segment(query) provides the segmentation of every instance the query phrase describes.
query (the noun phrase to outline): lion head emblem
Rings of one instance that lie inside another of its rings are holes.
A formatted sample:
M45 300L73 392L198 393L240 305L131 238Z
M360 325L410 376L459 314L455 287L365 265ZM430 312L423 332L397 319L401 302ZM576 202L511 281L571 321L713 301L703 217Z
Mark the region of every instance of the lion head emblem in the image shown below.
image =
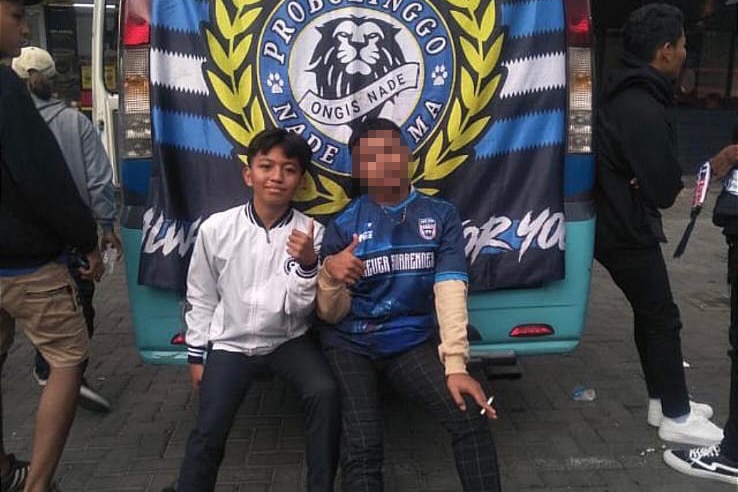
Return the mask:
M349 18L340 18L329 21L317 28L321 36L309 65L309 70L315 73L318 95L327 99L338 99L349 95L367 86L394 69L405 64L405 58L401 48L394 37L401 31L386 22L378 19L353 16ZM367 118L379 115L381 107L366 115Z

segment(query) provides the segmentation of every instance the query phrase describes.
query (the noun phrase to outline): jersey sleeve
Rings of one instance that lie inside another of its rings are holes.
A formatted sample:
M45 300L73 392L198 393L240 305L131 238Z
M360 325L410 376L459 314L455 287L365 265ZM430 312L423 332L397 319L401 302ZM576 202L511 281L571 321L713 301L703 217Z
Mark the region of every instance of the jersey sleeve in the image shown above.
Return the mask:
M330 222L326 228L322 239L322 243L319 256L321 261L331 255L337 254L348 246L352 242L352 237L350 233L342 228L340 219L343 217L343 214Z
M467 264L465 255L461 221L455 208L450 205L444 215L441 230L440 245L437 255L435 271L435 282L440 282L448 280L460 280L464 282L468 282Z

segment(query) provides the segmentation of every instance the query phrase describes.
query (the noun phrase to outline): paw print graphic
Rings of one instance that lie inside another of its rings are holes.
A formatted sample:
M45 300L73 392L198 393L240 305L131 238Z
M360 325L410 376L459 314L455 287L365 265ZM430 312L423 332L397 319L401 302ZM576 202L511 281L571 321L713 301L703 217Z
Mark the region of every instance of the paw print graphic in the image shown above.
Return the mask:
M435 86L444 86L448 77L448 72L444 64L435 66L432 74L433 84Z
M282 94L284 91L284 81L281 77L279 73L275 73L271 72L268 77L267 84L270 89L272 94Z

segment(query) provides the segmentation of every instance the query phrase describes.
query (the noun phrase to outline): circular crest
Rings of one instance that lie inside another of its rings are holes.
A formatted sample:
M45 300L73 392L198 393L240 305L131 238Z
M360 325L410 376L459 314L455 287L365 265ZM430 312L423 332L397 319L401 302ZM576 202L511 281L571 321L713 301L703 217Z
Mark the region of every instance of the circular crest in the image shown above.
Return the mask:
M314 162L320 167L337 174L351 175L351 161L346 147L353 125L367 118L380 117L391 119L400 126L412 151L422 146L441 121L443 109L453 90L455 70L452 41L446 24L430 2L416 2L414 7L394 10L390 2L366 3L359 7L340 2L283 1L264 24L260 41L261 53L257 60L259 86L273 123L305 136L315 153Z

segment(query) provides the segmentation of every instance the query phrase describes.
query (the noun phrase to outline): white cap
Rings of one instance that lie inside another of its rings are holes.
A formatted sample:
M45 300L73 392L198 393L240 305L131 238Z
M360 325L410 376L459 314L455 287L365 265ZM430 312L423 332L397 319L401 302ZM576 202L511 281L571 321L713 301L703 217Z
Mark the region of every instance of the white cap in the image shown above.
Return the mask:
M51 55L46 51L37 47L23 47L20 55L12 60L12 68L22 79L29 79L31 71L37 71L47 77L52 77L57 74L54 61Z

